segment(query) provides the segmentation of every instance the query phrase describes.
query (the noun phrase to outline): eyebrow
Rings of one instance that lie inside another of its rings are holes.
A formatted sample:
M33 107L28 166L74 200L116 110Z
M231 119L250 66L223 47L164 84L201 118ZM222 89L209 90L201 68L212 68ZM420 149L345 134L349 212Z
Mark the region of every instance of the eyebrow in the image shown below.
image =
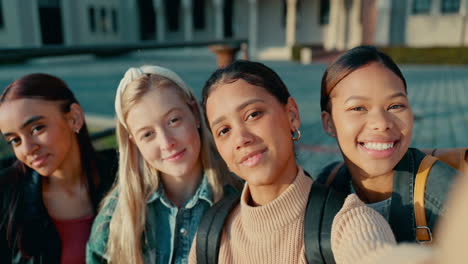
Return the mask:
M352 96L345 100L345 104L346 103L353 100L369 100L369 97L363 96ZM406 94L402 92L397 92L387 97L387 99L392 99L398 97L406 97Z
M46 117L43 116L33 116L31 117L24 122L20 127L20 129L24 129L24 128L32 123L33 123ZM3 133L4 137L7 137L13 134L14 133L5 133L4 135Z
M237 112L249 105L259 102L264 102L264 100L259 98L255 98L248 100L236 107L235 111ZM221 122L227 118L224 116L222 116L216 119L211 123L211 127L213 127L217 124Z

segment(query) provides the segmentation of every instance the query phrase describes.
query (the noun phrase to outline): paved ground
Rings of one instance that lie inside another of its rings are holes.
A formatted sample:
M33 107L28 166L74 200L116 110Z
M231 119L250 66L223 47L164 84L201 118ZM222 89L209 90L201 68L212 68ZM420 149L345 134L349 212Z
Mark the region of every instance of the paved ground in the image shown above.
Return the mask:
M113 118L113 105L115 90L125 70L130 66L138 66L144 64L157 64L171 68L180 74L199 96L204 82L215 68L215 57L205 49L194 50L174 50L151 52L137 52L127 56L102 59L85 56L51 59L40 59L21 65L0 65L0 90L13 80L25 74L35 72L44 72L56 75L64 79L70 86L83 106L88 115L107 118ZM402 66L402 70L407 79L410 99L416 118L412 145L420 148L468 146L468 66L409 66ZM303 137L298 148L298 156L306 169L313 173L325 164L340 157L334 140L325 135L321 128L319 104L320 80L326 64L301 65L291 62L281 62L267 61L266 64L274 69L283 79L298 102L301 111ZM95 118L100 125L106 123Z

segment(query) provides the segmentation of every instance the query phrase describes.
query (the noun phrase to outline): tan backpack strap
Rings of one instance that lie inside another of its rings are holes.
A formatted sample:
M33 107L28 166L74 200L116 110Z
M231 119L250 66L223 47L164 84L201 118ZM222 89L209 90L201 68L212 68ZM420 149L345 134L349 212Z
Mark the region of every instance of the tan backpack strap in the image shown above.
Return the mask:
M337 174L339 170L344 164L344 162L341 162L339 163L334 167L330 173L328 178L325 184L327 186L329 186L333 181Z
M433 165L438 159L430 155L426 155L422 161L417 172L416 177L414 191L414 208L416 227L416 241L419 243L432 243L432 234L430 229L427 225L427 221L425 211L424 196L427 179L430 171Z

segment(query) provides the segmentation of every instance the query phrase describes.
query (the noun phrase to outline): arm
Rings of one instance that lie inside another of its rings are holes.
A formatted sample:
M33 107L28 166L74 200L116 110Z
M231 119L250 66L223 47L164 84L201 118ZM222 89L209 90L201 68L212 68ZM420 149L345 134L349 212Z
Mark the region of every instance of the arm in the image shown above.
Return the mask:
M337 264L346 263L361 263L375 251L384 249L392 246L396 244L395 238L389 225L385 219L378 213L364 204L355 194L351 194L346 199L342 208L335 217L332 226L331 240L332 250Z

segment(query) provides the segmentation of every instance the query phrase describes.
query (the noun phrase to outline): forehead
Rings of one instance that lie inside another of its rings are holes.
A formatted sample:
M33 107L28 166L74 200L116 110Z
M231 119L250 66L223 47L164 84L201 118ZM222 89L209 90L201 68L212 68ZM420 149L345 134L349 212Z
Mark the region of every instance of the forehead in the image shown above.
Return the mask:
M0 130L4 131L7 129L16 129L20 127L23 122L27 120L33 116L43 116L47 118L52 118L57 117L62 115L59 106L59 102L55 101L49 101L38 99L31 99L17 99L10 101L3 102L0 106Z
M130 126L145 123L154 119L160 118L166 114L173 109L189 110L187 103L177 91L176 89L172 88L161 88L159 89L152 89L143 95L130 109L127 116L127 122Z
M242 79L239 79L234 82L219 84L209 95L206 102L206 109L208 118L211 119L217 116L226 114L233 111L237 111L237 107L247 101L254 99L258 99L265 102L277 102L276 98L272 95L263 87L253 85Z
M377 97L384 96L398 92L402 92L406 94L403 81L394 73L390 69L379 63L371 63L352 72L337 84L330 94L331 97L342 97L340 96L348 97L354 95L373 96Z

